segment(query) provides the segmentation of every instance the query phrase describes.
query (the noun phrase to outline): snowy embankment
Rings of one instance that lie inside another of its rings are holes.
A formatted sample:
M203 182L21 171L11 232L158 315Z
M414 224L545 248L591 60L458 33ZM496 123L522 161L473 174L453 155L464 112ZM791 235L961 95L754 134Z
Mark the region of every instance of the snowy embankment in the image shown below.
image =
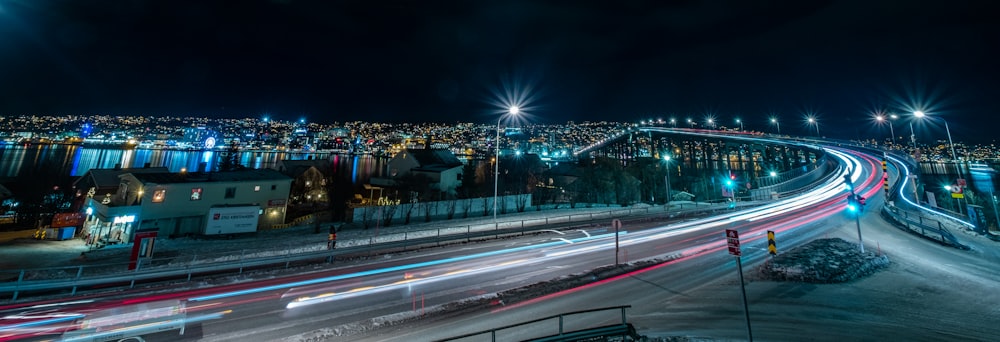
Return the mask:
M863 253L859 250L858 245L838 238L819 239L768 260L759 269L760 279L778 281L800 281L810 283L837 283L849 281L872 274L889 265L887 256L874 253L870 251Z

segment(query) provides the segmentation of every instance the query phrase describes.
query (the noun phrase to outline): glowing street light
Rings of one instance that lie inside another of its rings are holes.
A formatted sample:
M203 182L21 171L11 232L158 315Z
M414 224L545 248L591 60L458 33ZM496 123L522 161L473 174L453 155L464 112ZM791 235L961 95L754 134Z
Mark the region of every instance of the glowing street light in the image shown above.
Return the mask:
M744 128L742 120L738 118L735 119L735 120L740 126L740 131L744 131Z
M709 127L714 128L715 128L715 123L713 118L709 118L706 120Z
M496 221L497 215L498 186L499 171L500 153L500 139L501 121L505 115L501 115L498 119L497 125L496 144L496 154L494 186L493 216L495 222ZM520 113L520 109L517 105L513 105L508 108L508 114L516 116Z
M694 125L694 121L690 118L688 118L687 121L688 125L689 123L690 128L693 128Z
M670 165L671 157L668 155L664 155L663 159L666 164L665 187L666 191L665 202L665 208L669 210L670 192L671 188L670 187Z
M816 118L812 116L808 116L806 119L808 124L810 125L814 125L816 129L816 132L818 138L820 135L818 122Z
M875 117L876 121L878 121L880 125L881 123L886 122L889 124L893 145L895 141L894 129L893 128L892 121L885 117L884 115L880 114L876 114ZM890 118L894 119L898 118L898 116L894 114L890 114Z
M676 127L676 119L674 118L670 118L669 121L672 127Z
M776 125L777 130L777 134L781 135L780 130L780 124L776 117L771 117L770 120L771 123L775 125Z

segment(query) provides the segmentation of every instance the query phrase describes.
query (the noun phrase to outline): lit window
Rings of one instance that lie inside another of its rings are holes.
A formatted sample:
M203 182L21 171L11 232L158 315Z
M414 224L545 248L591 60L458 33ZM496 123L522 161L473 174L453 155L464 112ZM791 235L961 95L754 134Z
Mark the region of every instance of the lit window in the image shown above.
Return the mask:
M194 201L201 200L202 196L202 192L204 190L201 188L192 188L190 198L191 201Z
M165 197L165 189L158 189L160 190L155 190L153 194L152 201L154 203L160 203L164 201Z
M261 186L259 185L255 185L254 187L254 191L257 192L259 192L261 188Z

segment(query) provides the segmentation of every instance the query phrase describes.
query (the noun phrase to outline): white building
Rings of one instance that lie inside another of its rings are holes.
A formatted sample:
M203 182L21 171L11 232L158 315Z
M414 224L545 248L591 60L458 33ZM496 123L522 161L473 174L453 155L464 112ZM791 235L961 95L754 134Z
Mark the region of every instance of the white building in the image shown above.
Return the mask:
M159 236L180 236L201 234L208 223L207 216L212 208L239 206L255 206L259 208L258 228L265 228L284 223L287 202L292 179L275 170L267 169L248 169L224 172L196 173L181 172L177 173L164 172L154 173L126 173L119 176L120 182L117 193L109 196L96 196L88 198L82 209L88 215L87 224L92 235L111 243L128 243L135 231L157 231Z

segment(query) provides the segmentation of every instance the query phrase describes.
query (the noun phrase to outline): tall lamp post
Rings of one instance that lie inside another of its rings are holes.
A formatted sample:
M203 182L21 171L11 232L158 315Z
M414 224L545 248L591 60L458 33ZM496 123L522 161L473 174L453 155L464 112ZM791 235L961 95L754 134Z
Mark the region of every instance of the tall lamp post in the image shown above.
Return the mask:
M770 117L770 122L775 125L776 125L777 130L777 134L781 135L780 134L780 124L777 118L773 117L771 119Z
M890 129L891 138L893 145L895 142L895 137L893 128L892 121L887 119L886 117L880 114L879 114L875 116L876 120L881 124L883 122L888 122ZM890 118L895 119L899 117L894 114L890 114Z
M959 177L961 177L961 170L960 163L957 157L955 146L952 140L949 127L947 121L942 118L938 117L937 118L944 122L952 156L953 161L956 163L956 168L959 173ZM933 117L927 116L923 111L916 111L912 113L916 117L920 119L925 118L931 119Z
M669 120L669 124L670 123L672 127L676 127L676 119L674 118L670 118Z
M495 143L496 143L496 154L494 188L493 215L494 221L496 221L497 217L498 184L499 173L500 153L500 137L501 121L504 116L502 115L498 118L497 127L497 131ZM519 107L515 105L508 108L508 114L516 116L519 112Z
M671 158L669 155L665 155L663 158L666 164L665 187L666 191L665 202L665 209L669 209L670 193L671 188L670 187L670 170L671 172L670 165Z
M938 117L936 118L939 119L943 122L945 126L950 148L952 156L952 159L956 166L956 171L958 175L958 179L963 177L962 173L961 163L957 157L955 146L952 140L949 127L947 121L942 118ZM919 119L927 118L930 119L934 117L927 116L923 111L913 111L913 115ZM959 213L963 212L959 206Z
M744 128L742 120L738 118L736 118L736 124L737 122L740 126L740 131L744 131Z

